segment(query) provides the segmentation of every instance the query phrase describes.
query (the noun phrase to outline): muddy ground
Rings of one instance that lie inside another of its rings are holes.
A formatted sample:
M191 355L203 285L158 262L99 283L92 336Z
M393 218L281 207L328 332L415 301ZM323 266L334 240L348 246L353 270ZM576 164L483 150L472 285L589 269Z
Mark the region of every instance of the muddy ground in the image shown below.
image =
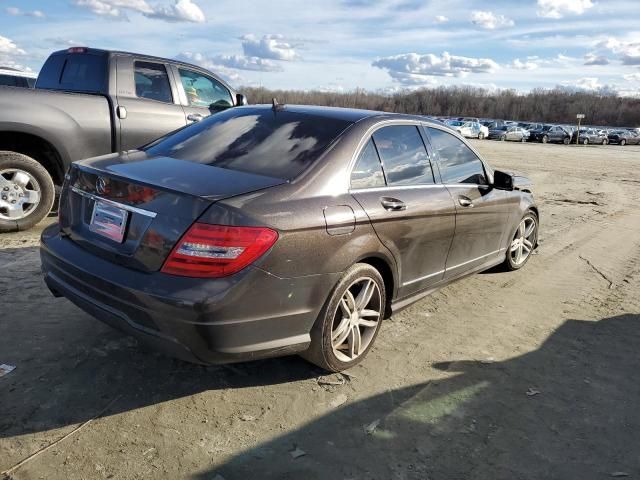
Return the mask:
M0 362L18 366L0 380L0 473L93 418L80 430L8 475L16 479L146 478L233 479L602 479L614 477L640 478L640 147L573 147L483 141L474 143L495 166L523 171L534 179L541 210L541 247L524 269L514 273L484 273L450 286L386 321L370 357L347 375L327 375L296 357L219 367L199 367L140 350L134 341L92 319L64 299L53 299L41 280L37 247L39 229L0 237Z

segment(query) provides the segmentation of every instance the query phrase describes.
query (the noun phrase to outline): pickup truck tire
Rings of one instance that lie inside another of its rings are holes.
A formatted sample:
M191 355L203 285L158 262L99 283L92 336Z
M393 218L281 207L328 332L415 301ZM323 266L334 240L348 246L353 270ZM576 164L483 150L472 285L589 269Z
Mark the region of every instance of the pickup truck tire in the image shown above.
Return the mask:
M55 189L53 181L50 175L42 165L32 158L16 152L0 151L0 233L29 229L46 217L52 209L55 197Z

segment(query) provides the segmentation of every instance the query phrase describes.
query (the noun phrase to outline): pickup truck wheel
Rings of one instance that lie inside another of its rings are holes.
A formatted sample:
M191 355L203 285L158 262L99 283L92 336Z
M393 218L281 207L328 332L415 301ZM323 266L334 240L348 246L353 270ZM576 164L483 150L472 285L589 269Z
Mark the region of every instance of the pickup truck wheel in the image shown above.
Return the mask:
M25 155L12 152L0 152L0 233L29 229L48 215L53 205L55 196L55 188L51 177L44 167L35 160Z

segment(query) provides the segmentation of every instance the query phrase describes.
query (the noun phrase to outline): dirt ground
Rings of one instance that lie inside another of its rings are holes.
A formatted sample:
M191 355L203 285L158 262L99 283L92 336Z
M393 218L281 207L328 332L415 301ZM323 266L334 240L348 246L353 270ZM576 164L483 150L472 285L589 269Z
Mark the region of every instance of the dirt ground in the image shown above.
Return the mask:
M370 357L347 375L326 375L296 357L225 366L204 368L139 350L134 341L92 319L64 299L53 299L41 281L37 244L40 229L0 237L0 362L18 367L0 380L0 473L87 422L80 430L6 476L13 479L134 479L138 478L239 479L601 479L615 477L640 478L640 173L640 147L575 147L483 141L473 143L495 167L523 171L534 180L541 209L541 247L524 269L514 273L483 273L450 286L386 321Z

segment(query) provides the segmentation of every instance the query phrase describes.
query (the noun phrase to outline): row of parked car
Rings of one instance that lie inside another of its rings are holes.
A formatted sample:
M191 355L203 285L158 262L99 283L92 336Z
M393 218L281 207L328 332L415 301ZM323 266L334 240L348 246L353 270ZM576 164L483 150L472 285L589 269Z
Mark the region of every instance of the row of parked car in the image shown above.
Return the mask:
M612 144L623 145L640 145L640 128L613 128L588 126L580 129L573 125L549 124L490 119L481 119L470 117L459 117L455 118L436 118L467 138L488 139L506 141L553 143L562 143L566 145L572 143L607 145Z

